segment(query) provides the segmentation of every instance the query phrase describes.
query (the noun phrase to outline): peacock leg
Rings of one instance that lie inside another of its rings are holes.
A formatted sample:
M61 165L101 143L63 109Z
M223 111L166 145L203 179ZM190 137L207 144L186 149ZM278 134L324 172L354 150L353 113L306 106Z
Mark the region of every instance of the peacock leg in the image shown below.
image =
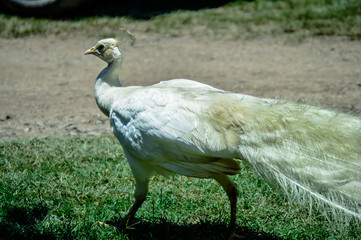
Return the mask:
M143 180L136 179L136 186L134 195L135 199L135 203L133 205L130 209L127 215L121 220L119 225L124 228L128 226L130 222L134 217L134 216L143 203L145 201L148 190L148 187L149 179Z
M229 240L234 239L244 239L244 237L237 235L235 231L236 225L236 214L237 202L238 192L236 184L226 175L222 174L218 174L213 176L213 177L223 188L227 194L228 197L230 201L231 210L230 231L230 235Z

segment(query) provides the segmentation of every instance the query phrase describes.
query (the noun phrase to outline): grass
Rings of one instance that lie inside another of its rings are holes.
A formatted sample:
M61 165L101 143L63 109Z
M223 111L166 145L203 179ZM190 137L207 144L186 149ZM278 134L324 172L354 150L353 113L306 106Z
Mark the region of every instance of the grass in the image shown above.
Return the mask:
M136 215L137 219L128 230L102 227L96 224L97 221L113 221L125 215L133 200L134 181L120 146L113 136L107 134L99 136L85 136L52 137L29 139L20 139L9 141L0 141L0 239L226 239L229 217L229 204L225 193L216 183L210 180L193 179L181 176L171 176L167 178L160 176L153 177L150 184L150 191L147 200ZM239 175L232 178L238 185L240 192L238 207L238 231L251 239L357 239L361 234L361 227L352 221L350 225L343 224L336 226L316 212L310 216L307 209L290 204L263 182L248 166L244 165Z
M81 17L77 19L60 20L27 18L0 14L0 37L9 38L51 34L61 35L65 37L72 33L76 33L88 36L93 35L100 37L111 36L120 25L125 26L133 31L161 34L171 36L189 36L222 39L247 39L268 36L277 36L284 35L299 38L326 36L341 36L353 40L361 40L361 2L357 0L320 0L316 1L308 0L267 0L250 1L237 1L218 8L195 11L178 11L153 17L149 20L133 19L126 17L111 17L107 16L91 17Z

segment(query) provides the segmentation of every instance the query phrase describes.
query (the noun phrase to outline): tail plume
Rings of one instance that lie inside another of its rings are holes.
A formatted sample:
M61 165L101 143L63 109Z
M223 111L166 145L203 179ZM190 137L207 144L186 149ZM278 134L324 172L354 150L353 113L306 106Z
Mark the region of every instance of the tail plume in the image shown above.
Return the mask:
M277 100L271 100L246 97L241 100L240 107L233 107L230 121L234 123L231 131L236 131L241 135L238 150L240 157L248 161L270 184L284 189L290 198L295 198L302 202L311 198L315 200L319 208L328 205L332 208L323 208L323 212L336 212L336 218L340 210L348 215L361 219L361 118L354 116L323 109L319 107Z

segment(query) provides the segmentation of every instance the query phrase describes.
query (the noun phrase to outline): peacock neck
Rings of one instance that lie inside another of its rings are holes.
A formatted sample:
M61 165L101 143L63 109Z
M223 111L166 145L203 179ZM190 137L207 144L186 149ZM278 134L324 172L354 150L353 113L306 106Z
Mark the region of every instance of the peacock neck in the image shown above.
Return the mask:
M98 76L95 85L94 93L97 105L100 109L105 115L109 116L110 109L114 100L114 89L121 87L121 83L120 83L118 75L120 70L121 64L121 58L108 64L108 66L104 69L102 71Z
M114 87L121 87L121 84L118 76L120 71L121 65L122 63L121 58L119 58L110 63L109 63L107 67L101 71L97 78L97 81L102 81L108 84L109 86Z

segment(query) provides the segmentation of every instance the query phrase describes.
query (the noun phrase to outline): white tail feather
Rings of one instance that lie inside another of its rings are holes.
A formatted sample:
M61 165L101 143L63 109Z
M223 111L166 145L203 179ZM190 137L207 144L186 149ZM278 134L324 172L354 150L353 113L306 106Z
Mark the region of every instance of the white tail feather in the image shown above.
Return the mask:
M234 120L233 131L240 131L241 141L238 146L240 157L246 160L271 184L283 188L293 198L298 198L301 202L305 194L317 201L319 208L323 205L328 205L332 208L341 210L348 215L361 219L361 119L357 117L309 106L281 101L272 102L259 99L256 105L257 99L251 98L249 102L246 97L237 111L237 107L232 107L233 113L231 118L235 116L240 119ZM245 110L244 106L251 106ZM240 121L243 125L237 125Z

